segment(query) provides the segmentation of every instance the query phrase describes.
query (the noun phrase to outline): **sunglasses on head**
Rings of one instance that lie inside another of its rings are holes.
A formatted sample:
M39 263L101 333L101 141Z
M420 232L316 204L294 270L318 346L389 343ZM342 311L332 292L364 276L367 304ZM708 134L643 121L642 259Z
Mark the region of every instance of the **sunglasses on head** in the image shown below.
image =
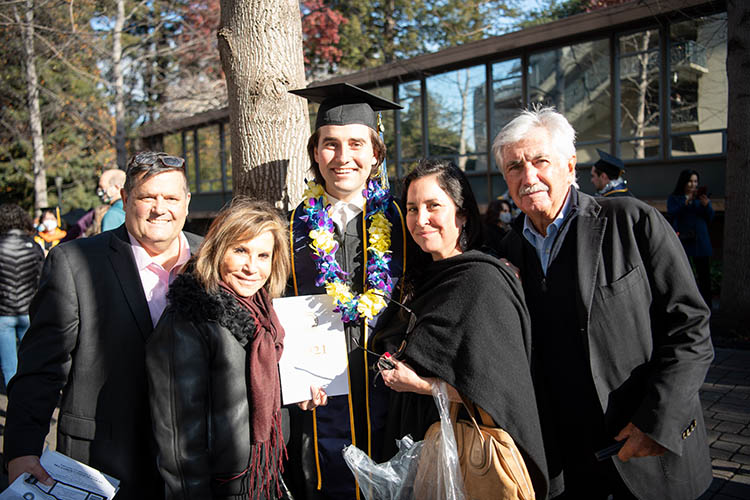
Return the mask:
M181 157L166 155L144 154L138 154L134 159L134 163L138 165L149 166L154 165L158 160L164 167L177 168L184 168L185 160Z

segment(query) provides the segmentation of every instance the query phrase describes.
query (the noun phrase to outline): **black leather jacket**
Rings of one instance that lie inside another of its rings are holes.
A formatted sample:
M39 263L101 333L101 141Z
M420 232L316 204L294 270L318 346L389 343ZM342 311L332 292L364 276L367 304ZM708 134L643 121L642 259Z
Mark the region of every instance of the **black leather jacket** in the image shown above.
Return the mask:
M38 287L42 267L44 260L44 254L40 246L34 242L33 238L20 229L12 229L0 235L0 316L15 316L28 314L29 304Z
M166 499L207 499L248 498L247 475L242 475L249 465L251 444L246 377L246 352L243 346L252 338L255 325L249 314L235 299L224 291L208 294L191 274L182 274L174 281L168 294L169 304L148 341L146 359L149 384L149 396L155 436L158 446L158 466L166 485Z

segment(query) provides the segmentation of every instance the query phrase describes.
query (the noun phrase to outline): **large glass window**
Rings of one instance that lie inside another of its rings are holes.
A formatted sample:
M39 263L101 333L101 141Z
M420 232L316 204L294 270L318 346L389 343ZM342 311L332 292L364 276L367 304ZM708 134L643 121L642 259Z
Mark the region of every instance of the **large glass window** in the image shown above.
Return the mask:
M218 192L222 191L220 153L220 145L218 131L218 125L211 126L198 129L198 134L200 173L200 192Z
M403 106L402 110L398 111L400 128L400 160L418 159L423 156L422 139L422 116L421 93L421 86L419 81L414 81L399 85L399 103ZM402 166L402 175L406 173Z
M174 156L182 157L183 153L182 148L182 137L180 133L175 133L168 135L164 136L163 140L164 148L164 152Z
M513 59L506 61L498 62L492 65L492 130L490 140L492 142L501 129L513 118L518 114L519 109L523 108L522 81L522 59Z
M658 157L660 150L660 137L659 133L660 117L660 104L659 100L660 86L660 46L658 30L654 29L622 35L618 38L619 50L620 113L619 133L620 139L620 154L623 159L640 159Z
M531 55L529 59L528 92L530 103L553 106L567 118L577 132L578 161L584 163L595 161L597 156L595 151L597 147L608 149L611 135L611 99L609 45L609 41L605 39L572 45L553 50Z
M430 77L426 80L427 98L429 152L431 156L450 157L461 169L469 171L486 171L486 161L484 155L481 162L470 154L487 151L485 72L485 66L476 66Z
M714 16L704 17L673 24L670 28L670 65L669 82L670 88L671 156L678 156L698 154L719 154L724 152L724 130L727 125L727 103L726 52L727 38L726 13Z
M226 165L227 190L231 193L232 189L232 163L231 140L231 132L230 127L228 122L224 126L225 149Z
M191 130L182 132L184 151L185 167L185 171L188 181L190 192L197 192L196 174L194 150L194 132Z

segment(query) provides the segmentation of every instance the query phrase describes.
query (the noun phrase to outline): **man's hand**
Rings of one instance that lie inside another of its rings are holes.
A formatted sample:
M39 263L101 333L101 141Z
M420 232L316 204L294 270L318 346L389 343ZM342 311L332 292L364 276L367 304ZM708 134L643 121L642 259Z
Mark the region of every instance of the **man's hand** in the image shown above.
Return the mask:
M12 484L15 479L22 474L27 472L33 475L38 480L46 485L50 486L54 484L54 480L50 477L46 471L41 465L39 457L34 455L30 455L26 456L23 456L10 460L8 464L9 484Z
M327 405L328 399L327 394L324 389L314 386L310 386L311 394L311 399L309 400L297 403L299 408L306 411L311 410L319 406L323 406Z
M621 441L627 439L623 447L619 452L617 456L621 461L626 462L631 458L651 456L662 456L667 451L664 447L660 445L644 433L631 422L626 425L615 438L616 441Z

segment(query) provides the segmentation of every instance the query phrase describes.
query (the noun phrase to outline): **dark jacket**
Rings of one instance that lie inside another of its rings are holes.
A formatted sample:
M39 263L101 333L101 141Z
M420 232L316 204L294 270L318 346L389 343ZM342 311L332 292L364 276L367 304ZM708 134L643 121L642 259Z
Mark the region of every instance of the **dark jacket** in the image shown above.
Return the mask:
M166 499L218 499L243 494L247 498L247 475L241 474L248 468L251 452L251 430L249 420L245 345L252 339L256 326L248 311L226 292L208 293L192 274L182 274L172 284L168 295L169 304L149 339L146 349L146 361L149 385L149 397L155 437L159 448L159 470L166 483Z
M145 344L153 329L152 321L125 225L91 238L78 239L53 248L46 259L39 288L30 308L31 324L20 345L18 371L10 384L3 457L7 460L26 455L41 455L53 411L60 404L56 450L121 480L117 500L163 499L163 484L156 465L156 453L148 404L145 362ZM192 252L196 251L201 238L186 233Z
M44 257L44 252L31 236L19 229L11 229L0 236L0 316L16 316L28 314L29 305L38 286Z
M667 211L672 220L672 226L678 234L686 253L690 257L712 256L712 248L708 229L708 225L713 220L714 212L710 200L707 206L703 206L697 198L686 204L686 195L670 195L667 201Z
M297 500L313 500L317 498L348 500L355 497L355 480L342 457L341 450L353 442L372 457L379 459L387 408L388 390L382 384L374 385L372 371L367 369L378 359L357 348L352 338L364 346L368 343L379 317L371 321L362 320L344 327L349 354L348 373L349 377L350 397L342 395L330 397L326 406L317 408L314 412L303 412L294 405L289 406L291 437L288 445L289 465L285 478ZM300 218L305 215L302 203L290 214L292 274L286 295L326 294L324 286L317 286L318 271L311 255L309 229L306 222ZM362 293L367 256L364 243L368 236L363 229L364 214L360 214L348 223L344 235L336 231L335 237L339 245L335 257L348 276L353 292ZM394 290L403 272L405 255L406 229L399 205L392 201L384 214L391 223L391 259L389 268ZM319 477L321 488L317 489Z
M595 198L570 189L577 195L575 246L577 283L571 283L570 293L575 294L576 308L593 381L601 408L607 418L630 421L668 450L664 456L631 459L628 463L613 460L625 483L638 498L655 500L696 498L709 486L712 475L699 391L713 357L709 328L709 312L698 291L688 262L675 233L657 210L634 198ZM524 217L520 217L504 242L503 255L520 268L522 280L534 262L525 262L522 232ZM543 421L555 415L542 415Z

